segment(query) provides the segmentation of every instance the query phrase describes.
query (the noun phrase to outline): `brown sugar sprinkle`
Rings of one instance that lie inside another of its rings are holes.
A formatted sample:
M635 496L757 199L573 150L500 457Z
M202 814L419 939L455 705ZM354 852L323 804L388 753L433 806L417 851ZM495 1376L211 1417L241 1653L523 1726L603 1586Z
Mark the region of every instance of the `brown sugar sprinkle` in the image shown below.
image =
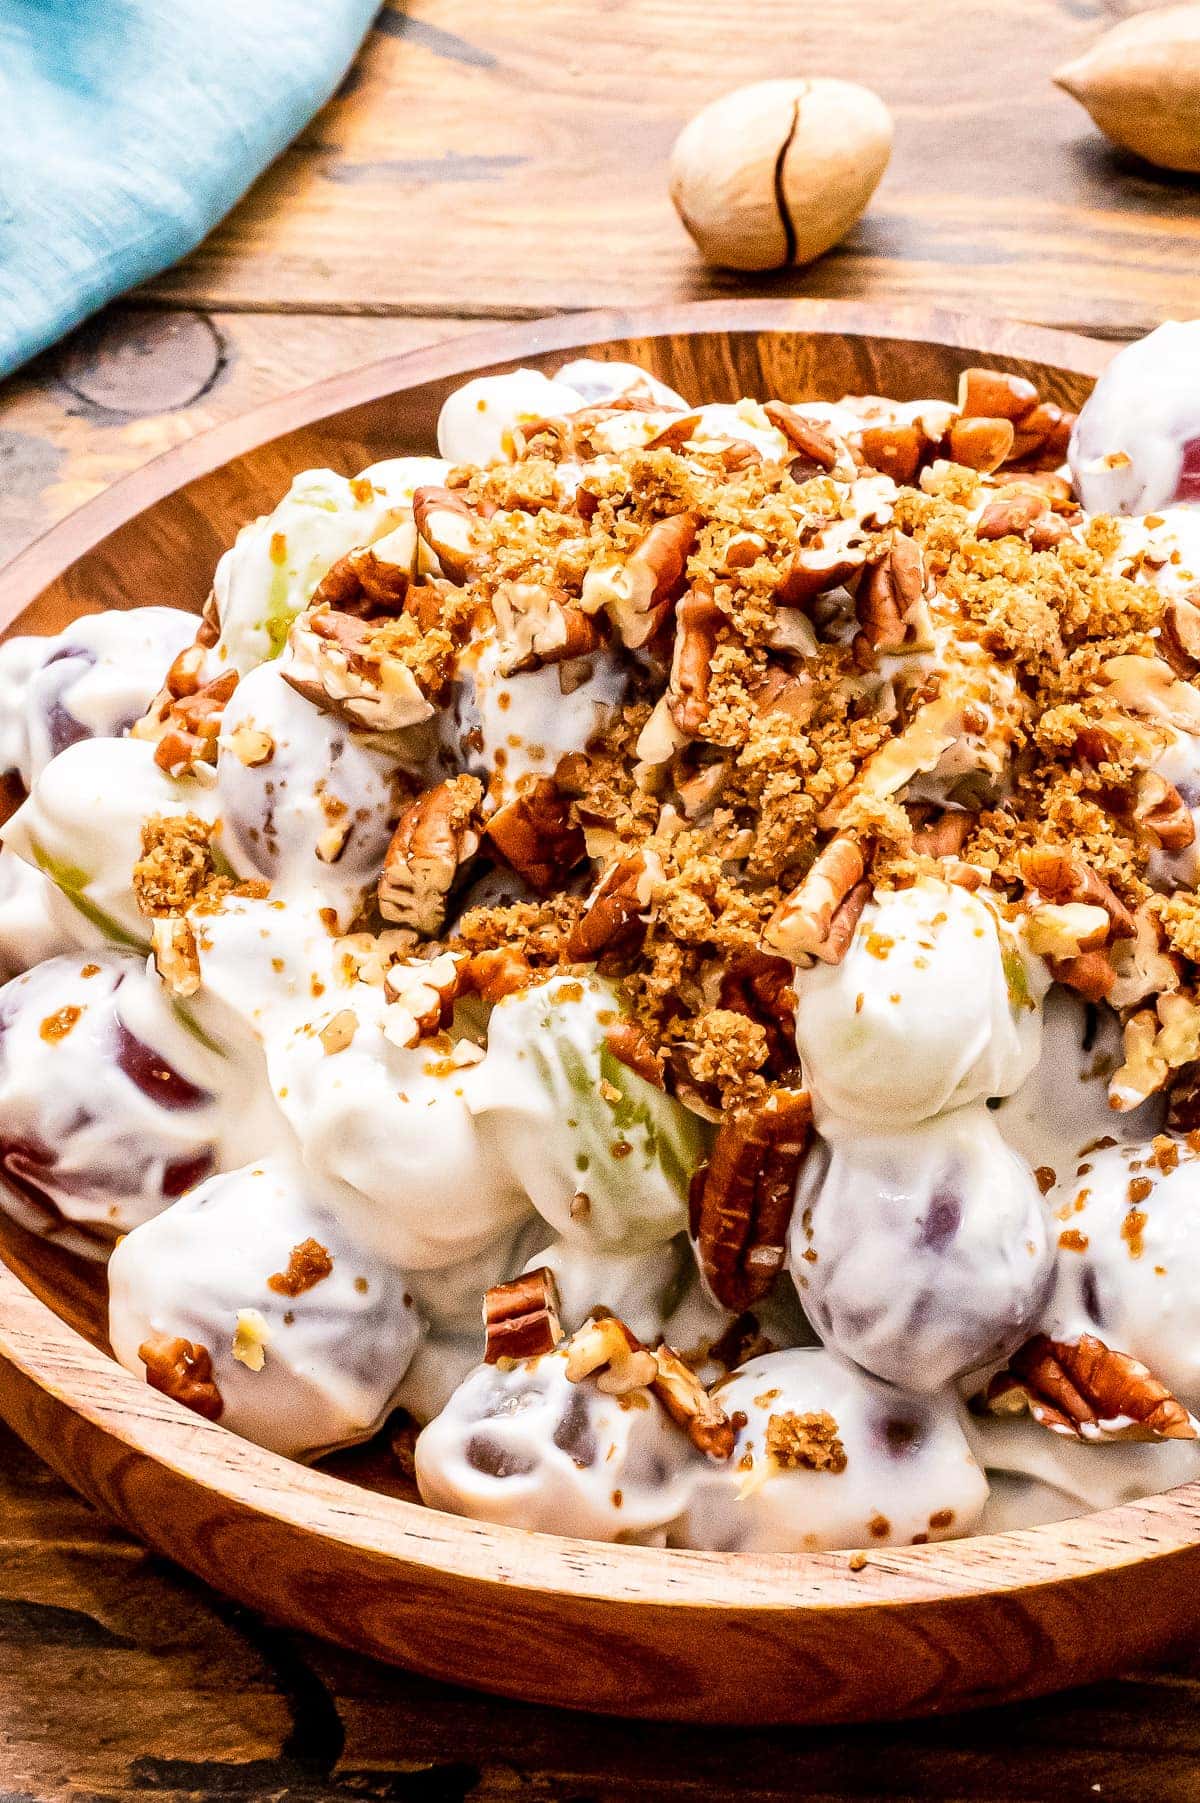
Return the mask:
M788 1411L769 1415L766 1432L766 1451L775 1463L785 1469L802 1469L839 1474L847 1468L847 1455L839 1434L837 1421L826 1411L803 1413Z
M68 1004L42 1020L39 1029L40 1038L50 1043L57 1043L66 1038L81 1018L83 1010L78 1005Z
M292 1248L286 1270L267 1277L267 1286L274 1292L294 1298L304 1293L329 1276L333 1269L333 1260L326 1248L314 1238L310 1237Z
M1153 1190L1153 1180L1143 1177L1138 1177L1130 1180L1128 1187L1128 1200L1131 1205L1138 1204L1148 1199Z
M1143 1233L1148 1221L1146 1213L1135 1206L1129 1210L1122 1223L1120 1231L1121 1237L1127 1244L1131 1258L1138 1259L1144 1254Z
M1158 1170L1165 1175L1175 1170L1178 1166L1180 1158L1179 1144L1164 1135L1159 1135L1152 1141L1152 1159Z

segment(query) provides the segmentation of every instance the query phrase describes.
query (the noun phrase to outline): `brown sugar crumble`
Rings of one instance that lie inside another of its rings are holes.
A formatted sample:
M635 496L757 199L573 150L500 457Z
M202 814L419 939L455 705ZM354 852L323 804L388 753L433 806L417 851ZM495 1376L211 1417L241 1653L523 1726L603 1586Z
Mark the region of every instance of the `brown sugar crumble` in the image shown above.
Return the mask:
M848 1460L835 1418L826 1411L802 1413L788 1412L772 1413L768 1418L766 1433L766 1449L769 1456L783 1469L803 1469L840 1475L846 1468Z
M267 1286L274 1292L294 1298L311 1289L330 1275L333 1269L333 1260L327 1249L314 1238L310 1237L292 1248L286 1270L267 1277Z

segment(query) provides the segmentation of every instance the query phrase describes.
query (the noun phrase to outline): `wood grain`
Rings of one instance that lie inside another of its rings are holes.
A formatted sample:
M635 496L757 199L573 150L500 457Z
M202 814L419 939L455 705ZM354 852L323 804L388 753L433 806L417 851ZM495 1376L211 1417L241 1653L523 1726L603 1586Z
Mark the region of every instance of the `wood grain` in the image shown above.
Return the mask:
M680 0L525 0L518 10L470 0L392 0L345 89L195 254L149 286L148 295L165 304L207 308L512 316L608 304L636 305L748 291L745 279L703 266L668 203L664 166L674 136L691 113L728 87L777 73L849 76L876 88L896 114L894 160L868 213L847 241L809 270L750 282L749 291L831 298L882 297L1127 335L1200 304L1200 183L1163 175L1111 151L1079 107L1051 84L1052 72L1136 6L1125 0L984 0L832 0L806 8L787 0L747 0L721 13Z
M1156 1653L1196 1628L1200 1559L1200 1485L1058 1526L956 1543L879 1551L854 1571L844 1555L734 1557L558 1540L455 1518L291 1464L197 1418L119 1369L66 1321L88 1325L86 1298L16 1233L5 1233L0 1281L0 1411L62 1475L138 1536L270 1616L374 1655L515 1697L625 1715L711 1722L830 1721L916 1714L1035 1695ZM1 621L54 627L83 607L172 597L198 605L216 554L248 511L270 503L294 469L323 456L348 471L383 453L428 446L442 397L464 377L521 361L549 364L570 351L635 358L685 392L729 400L744 392L795 398L874 390L905 396L949 394L963 365L984 361L1032 376L1046 397L1078 404L1108 353L1093 342L1004 324L819 303L743 302L517 326L333 379L183 445L74 515L11 567Z
M1041 1702L940 1722L814 1730L744 1729L702 1734L668 1724L586 1722L557 1710L507 1703L402 1673L256 1619L137 1545L67 1490L8 1430L0 1427L0 1766L5 1795L55 1803L172 1803L185 1797L239 1801L382 1798L404 1803L696 1803L735 1796L747 1803L969 1799L974 1803L1101 1799L1106 1803L1193 1803L1200 1750L1200 1662L1164 1677L1147 1674Z

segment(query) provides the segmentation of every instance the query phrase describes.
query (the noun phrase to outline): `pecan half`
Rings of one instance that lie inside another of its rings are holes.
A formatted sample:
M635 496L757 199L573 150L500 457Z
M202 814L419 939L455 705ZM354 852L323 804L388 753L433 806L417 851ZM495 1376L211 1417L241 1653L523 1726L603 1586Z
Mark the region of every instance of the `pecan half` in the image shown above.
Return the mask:
M571 817L569 801L550 778L539 778L521 788L513 798L501 805L482 828L482 835L499 859L523 877L539 894L550 894L585 856L584 831Z
M924 559L916 541L900 531L894 531L880 560L868 566L855 596L855 610L866 642L874 652L887 653L927 649L932 642L930 623L926 606Z
M701 522L697 513L685 512L657 521L630 554L594 562L583 581L580 604L586 614L606 609L623 644L632 649L642 648L654 636L683 587L686 564Z
M838 833L823 849L799 885L779 904L764 929L765 942L797 964L806 957L837 964L844 956L870 891L865 883L866 857L857 837Z
M598 620L575 605L565 591L546 584L507 582L500 584L492 596L492 606L500 649L498 668L502 676L532 670L591 654L605 642L604 631Z
M671 716L680 731L692 737L701 735L708 713L708 696L713 657L720 632L726 621L707 584L697 584L680 600L676 612L676 630L670 675L666 695Z
M1128 1440L1197 1439L1197 1424L1187 1410L1142 1363L1085 1333L1075 1342L1053 1340L1041 1333L1026 1342L1010 1360L1008 1369L992 1379L984 1396L988 1406L996 1413L1017 1411L1027 1407L1037 1423L1057 1433L1087 1440Z
M403 812L388 847L378 885L378 906L384 919L431 936L444 924L446 900L459 868L475 854L479 841L475 822L483 791L477 778L461 776L446 780L421 795Z
M483 1317L486 1337L484 1363L496 1365L502 1358L521 1359L536 1358L553 1350L563 1337L556 1281L550 1268L543 1267L488 1289L484 1298Z
M806 460L820 469L827 471L834 469L839 461L838 446L827 430L798 412L786 403L776 400L765 402L763 410L772 423L783 433L793 447Z
M477 547L478 517L461 494L443 487L427 486L415 489L412 502L414 521L419 538L433 551L444 574L453 581L461 583L467 580Z
M717 1399L707 1391L696 1375L671 1347L664 1342L653 1351L656 1373L650 1387L670 1417L685 1430L697 1449L714 1459L724 1461L732 1455L736 1430Z
M223 1412L223 1399L214 1378L212 1360L208 1349L180 1337L154 1333L138 1347L138 1356L145 1367L147 1384L206 1419L216 1422Z
M284 680L314 706L332 712L353 725L377 731L399 731L430 718L435 711L432 701L426 696L413 670L377 637L377 628L368 621L323 607L300 614L290 630L288 652L278 667Z
M765 1295L783 1266L797 1174L809 1138L812 1116L810 1098L803 1090L774 1090L759 1105L722 1121L709 1160L692 1179L693 1231L700 1267L719 1304L738 1313Z

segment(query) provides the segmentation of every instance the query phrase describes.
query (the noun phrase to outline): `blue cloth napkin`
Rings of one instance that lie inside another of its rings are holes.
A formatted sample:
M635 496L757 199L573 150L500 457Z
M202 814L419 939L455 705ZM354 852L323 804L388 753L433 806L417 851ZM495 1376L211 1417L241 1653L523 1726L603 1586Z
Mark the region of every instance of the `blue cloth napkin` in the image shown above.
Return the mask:
M380 0L0 0L0 375L9 372L113 297L190 251L331 95L352 60Z

